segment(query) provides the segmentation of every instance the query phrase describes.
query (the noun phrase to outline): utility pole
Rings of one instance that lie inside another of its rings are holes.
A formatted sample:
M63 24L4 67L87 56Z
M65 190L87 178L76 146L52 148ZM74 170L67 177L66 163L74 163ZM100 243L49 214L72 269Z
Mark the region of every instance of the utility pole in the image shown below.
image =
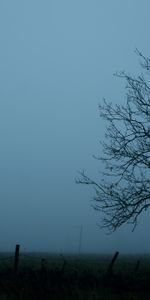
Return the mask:
M80 256L81 253L82 244L83 234L83 225L81 225L80 228L79 242L79 247L78 252Z

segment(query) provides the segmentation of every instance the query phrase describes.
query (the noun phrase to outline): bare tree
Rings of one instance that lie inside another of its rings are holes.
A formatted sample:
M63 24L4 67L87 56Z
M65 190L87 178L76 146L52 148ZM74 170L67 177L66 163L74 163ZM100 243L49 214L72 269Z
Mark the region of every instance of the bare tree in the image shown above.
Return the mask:
M103 213L102 227L106 227L110 232L115 230L125 223L129 223L133 224L133 231L137 223L137 221L140 214L150 206L150 85L148 81L148 75L150 75L150 60L137 50L136 52L140 58L140 64L145 75L142 74L136 77L134 77L123 72L116 75L126 80L126 101L125 105L113 105L105 100L99 105L100 117L107 121L108 126L106 129L106 141L102 142L103 152L103 157L95 157L104 163L104 172L102 172L102 179L98 182L93 180L86 175L84 171L80 172L80 177L75 181L78 183L92 185L95 191L93 199L94 201L93 207L97 210Z

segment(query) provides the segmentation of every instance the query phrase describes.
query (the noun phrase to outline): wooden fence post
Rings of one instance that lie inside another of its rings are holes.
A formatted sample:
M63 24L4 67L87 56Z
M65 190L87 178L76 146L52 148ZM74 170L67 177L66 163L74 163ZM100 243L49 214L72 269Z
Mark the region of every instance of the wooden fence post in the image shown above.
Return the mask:
M47 277L47 262L45 258L42 258L41 261L41 267L40 271L41 281L42 284L45 284Z
M45 271L46 269L46 259L45 258L41 258L41 272Z
M19 254L20 246L21 245L17 244L15 249L14 264L14 272L17 273L19 264Z
M112 275L113 273L113 268L116 260L119 254L118 250L113 257L109 265L107 272L108 275Z
M135 268L134 273L137 273L139 270L140 264L140 260L137 260Z

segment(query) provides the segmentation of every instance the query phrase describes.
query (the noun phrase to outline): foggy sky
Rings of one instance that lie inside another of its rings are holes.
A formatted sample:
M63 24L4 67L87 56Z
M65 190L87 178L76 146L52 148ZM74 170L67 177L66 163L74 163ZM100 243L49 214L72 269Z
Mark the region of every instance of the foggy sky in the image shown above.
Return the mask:
M104 136L105 126L99 117L98 104L104 97L114 103L125 103L125 87L124 82L112 76L117 71L124 70L136 75L141 71L137 57L134 52L137 47L146 56L150 56L149 32L150 24L149 18L150 4L149 0L125 0L62 0L7 0L1 0L0 5L0 184L0 250L12 250L16 243L20 243L23 250L44 250L62 252L69 251L78 252L80 226L83 225L83 232L82 251L99 252L112 252L118 250L122 252L150 252L149 219L149 211L141 217L136 231L132 233L132 227L126 226L109 236L96 226L101 220L101 215L96 213L91 207L92 190L85 186L75 185L75 179L78 171L84 168L91 177L99 179L99 171L102 167L100 162L94 160L92 155L101 153L99 142Z

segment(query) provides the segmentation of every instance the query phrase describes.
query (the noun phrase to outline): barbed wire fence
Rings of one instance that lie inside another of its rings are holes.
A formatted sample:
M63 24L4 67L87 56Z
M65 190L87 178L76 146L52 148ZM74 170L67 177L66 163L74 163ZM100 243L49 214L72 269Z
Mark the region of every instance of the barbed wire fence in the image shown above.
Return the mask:
M12 252L9 253L3 252L0 253L0 270L7 269L11 269L16 275L21 268L22 270L22 266L27 267L35 268L45 272L46 271L48 266L52 265L55 267L59 265L59 266L63 271L65 267L67 264L68 266L68 256L66 259L66 256L62 254L55 254L55 259L53 260L48 258L52 258L52 254L45 252L46 253L27 252L29 253L21 252L20 249L20 245L16 244L14 253ZM110 262L108 260L108 265L107 274L112 274L113 272L114 266L118 257L119 253L117 250L111 259ZM135 269L136 274L139 269L140 263L140 262L139 258L136 262ZM81 257L80 256L80 251L79 254L79 258L77 255L76 261L76 263L78 258L80 262ZM81 228L81 237L82 235L82 226ZM57 260L57 265L56 263Z
M41 270L42 270L47 267L47 265L56 267L56 265L64 265L65 262L66 264L66 260L65 255L61 254L54 254L55 258L54 260L49 258L53 256L52 254L45 252L38 253L34 252L30 252L26 253L27 252L21 252L20 249L21 248L19 244L16 244L14 252L8 252L10 253L5 252L1 252L0 255L0 270L8 268L12 270L16 273L17 273L20 267L21 270L22 266L27 267L37 268Z

